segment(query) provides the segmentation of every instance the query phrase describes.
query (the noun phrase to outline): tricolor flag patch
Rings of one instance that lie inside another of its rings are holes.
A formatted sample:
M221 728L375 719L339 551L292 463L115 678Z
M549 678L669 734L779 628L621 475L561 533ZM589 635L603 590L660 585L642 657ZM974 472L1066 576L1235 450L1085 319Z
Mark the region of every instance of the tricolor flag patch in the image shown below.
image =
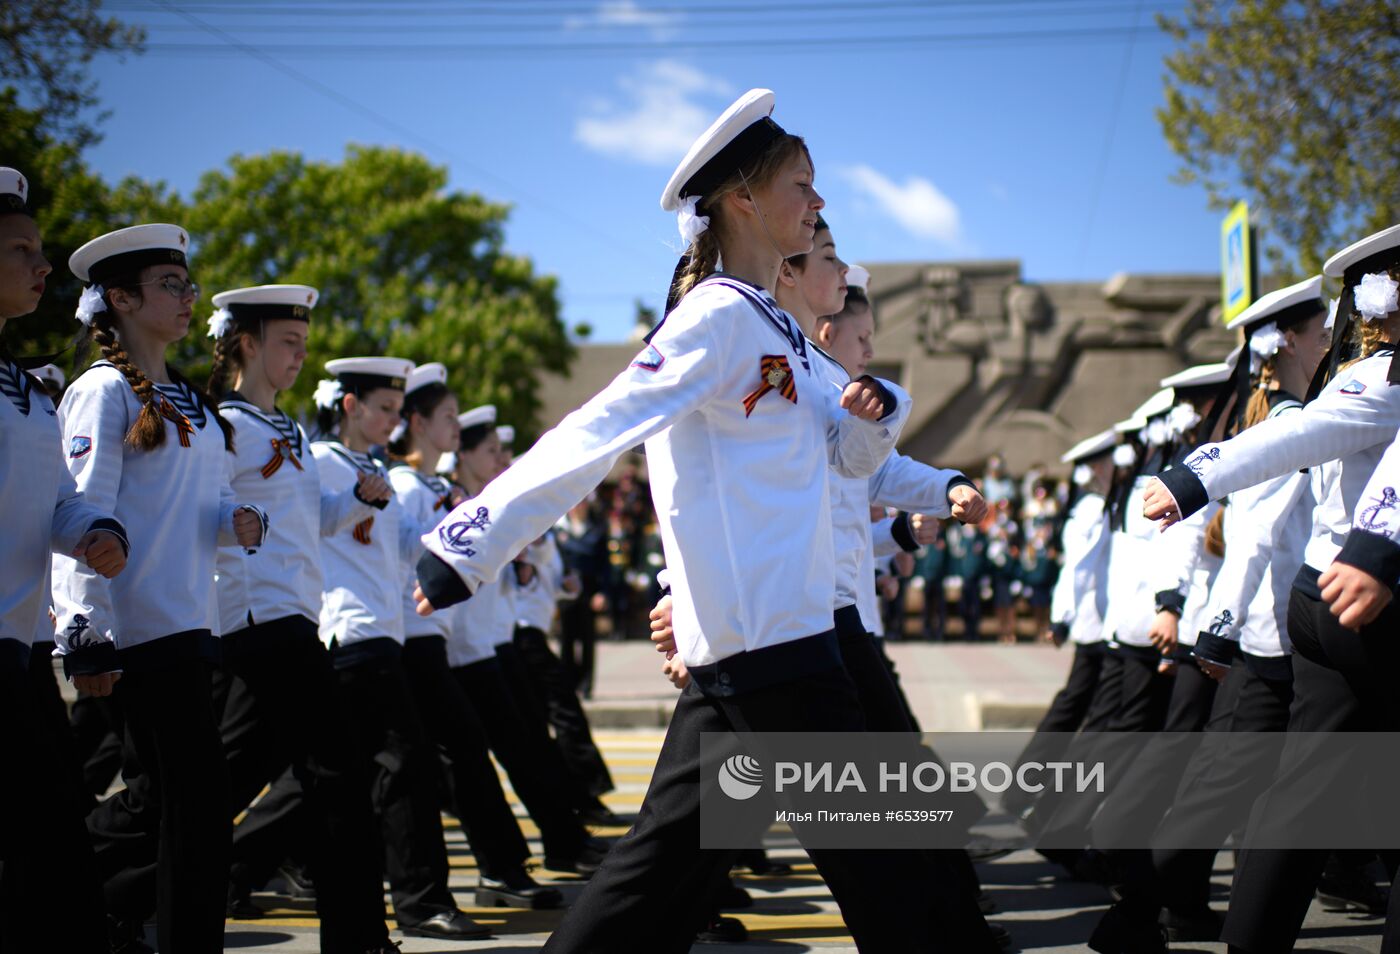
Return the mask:
M654 345L649 345L631 362L631 367L639 368L646 371L654 372L660 369L664 364L666 359Z
M71 439L70 446L70 458L75 459L83 457L90 452L92 445L91 437L85 436L75 436Z
M1366 385L1358 380L1352 380L1339 389L1341 393L1351 395L1361 395L1366 389Z

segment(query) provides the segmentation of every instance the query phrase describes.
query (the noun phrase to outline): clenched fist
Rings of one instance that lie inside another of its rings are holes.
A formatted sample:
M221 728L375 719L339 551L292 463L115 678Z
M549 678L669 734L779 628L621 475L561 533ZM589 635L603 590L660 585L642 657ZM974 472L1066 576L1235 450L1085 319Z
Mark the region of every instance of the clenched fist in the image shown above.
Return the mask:
M881 390L871 378L860 378L849 383L843 391L840 401L840 406L859 419L870 421L878 421L884 415L884 404Z
M369 503L385 501L389 500L392 492L390 484L381 475L374 473L358 472L357 477L357 494L360 499Z
M125 568L127 558L119 539L113 532L102 530L92 530L83 536L73 550L70 555L86 564L95 572L106 578L113 578Z
M981 493L973 486L966 484L959 484L950 491L948 496L952 509L952 516L961 523L969 525L979 524L987 515L987 504Z
M1323 601L1329 604L1329 609L1342 626L1358 631L1375 620L1392 600L1392 590L1377 578L1356 567L1346 564L1334 562L1319 578L1318 583Z
M263 529L262 522L257 512L247 507L237 509L233 516L233 527L238 544L246 549L256 547L262 543Z
M1162 531L1181 520L1181 515L1175 500L1162 482L1154 477L1148 484L1143 495L1143 514L1147 520L1160 521Z

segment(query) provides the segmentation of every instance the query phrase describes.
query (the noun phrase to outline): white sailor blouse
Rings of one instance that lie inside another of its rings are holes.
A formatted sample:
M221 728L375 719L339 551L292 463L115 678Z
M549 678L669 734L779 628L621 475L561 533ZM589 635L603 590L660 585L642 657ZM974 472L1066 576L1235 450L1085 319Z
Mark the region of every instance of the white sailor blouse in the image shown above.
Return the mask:
M1203 615L1207 610L1209 592L1223 560L1205 550L1205 539L1209 523L1220 509L1220 504L1213 503L1171 527L1153 542L1149 565L1148 598L1154 613L1166 609L1174 611L1178 618L1178 654L1184 656L1187 648L1195 645L1199 628L1204 626Z
M1134 505L1141 497L1151 477L1140 474L1135 480L1123 517L1123 527L1113 526L1110 544L1111 557L1107 577L1107 601L1103 624L1104 635L1111 642L1142 648L1150 646L1149 632L1155 615L1154 594L1149 571L1153 546L1159 534L1157 525L1143 516L1141 507Z
M645 442L653 497L672 585L674 627L680 656L692 669L740 654L832 631L836 581L827 467L850 477L870 477L887 456L908 413L908 397L884 381L887 414L877 423L857 419L839 406L840 392L815 365L799 326L765 290L719 275L697 285L665 320L648 345L610 385L563 421L475 498L458 508L423 540L435 560L423 560L418 573L435 605L459 600L501 571L520 551L605 477L618 455ZM829 646L832 664L839 664L833 641Z
M1400 497L1400 438L1396 438L1386 450L1362 492L1356 508L1352 527L1336 560L1364 570L1379 580L1392 585L1400 581Z
M52 639L53 627L46 615L50 604L49 569L53 553L69 554L89 529L106 529L127 545L126 532L110 511L96 505L78 489L64 462L61 433L53 404L48 395L29 374L5 358L0 358L0 446L0 492L6 529L0 542L5 572L0 575L0 641L14 641L27 649L35 638Z
M355 495L355 488L333 493L323 486L319 466L303 428L280 409L269 413L235 396L219 404L220 411L235 430L235 449L226 456L230 484L237 499L255 504L269 515L268 535L254 555L239 547L220 547L216 565L220 634L227 635L250 626L293 616L319 619L323 586L320 545L321 536L335 533L377 513Z
M1335 479L1327 480L1320 493L1298 583L1310 596L1317 597L1316 576L1335 559L1352 527L1353 515L1362 507L1365 488L1400 425L1400 387L1386 381L1392 349L1386 348L1341 370L1301 412L1273 417L1224 442L1204 445L1191 452L1181 465L1164 472L1160 477L1184 516L1196 512L1209 502L1271 478L1337 460Z
M1257 658L1280 658L1292 652L1286 625L1289 593L1304 559L1304 550L1309 539L1316 505L1309 471L1290 471L1230 494L1226 502L1224 523L1225 553L1221 568L1212 587L1193 654L1218 665L1230 667L1237 649ZM1301 413L1301 403L1289 401L1276 404L1269 414L1270 418Z
M522 559L534 568L534 575L528 583L520 585L512 574L503 574L514 593L514 608L517 623L521 626L534 628L546 633L550 630L555 616L557 603L562 590L565 571L562 555L552 533L547 533L530 545Z
M507 577L514 571L509 567L497 580L482 584L469 600L449 608L443 615L451 619L451 631L446 643L449 665L456 668L494 657L497 646L513 639L516 615L515 602L506 585Z
M418 537L424 527L408 518L398 500L392 497L369 516L320 539L323 587L319 624L320 639L330 648L342 648L376 638L389 638L400 644L404 641L403 568L422 552ZM361 472L388 478L381 464L367 454L351 450L337 441L318 441L310 444L326 491L338 495L354 488Z
M1062 569L1052 591L1050 620L1053 630L1079 646L1101 642L1105 639L1103 621L1107 609L1108 575L1111 535L1103 495L1085 492L1072 507L1061 532Z
M409 465L397 465L389 469L389 479L398 502L408 520L422 529L432 527L452 509L452 484L444 478L436 475L423 475ZM426 618L416 614L416 600L412 597L416 584L416 564L418 552L402 564L404 634L407 639L422 636L449 636L451 629L451 619L445 614L435 614Z
M120 371L103 360L72 382L58 410L66 467L90 504L113 513L127 530L132 549L124 573L109 581L67 555L54 555L52 567L56 654L63 656L66 673L98 673L143 667L170 658L218 658L215 565L218 546L238 544L232 525L235 512L246 507L267 521L258 507L236 501L228 483L223 432L186 384L157 385L167 435L163 444L151 451L134 449L124 440L143 407Z

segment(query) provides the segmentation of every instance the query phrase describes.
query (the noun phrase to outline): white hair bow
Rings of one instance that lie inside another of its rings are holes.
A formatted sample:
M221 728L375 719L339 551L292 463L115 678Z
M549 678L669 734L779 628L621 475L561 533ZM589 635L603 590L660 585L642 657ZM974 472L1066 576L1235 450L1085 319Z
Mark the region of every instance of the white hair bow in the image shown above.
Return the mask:
M226 308L221 307L211 315L208 328L208 336L216 339L224 337L233 326L234 318L231 312Z
M1167 422L1169 430L1172 436L1180 436L1196 426L1201 420L1195 409L1191 404L1183 402L1174 406L1169 413Z
M329 410L335 408L338 403L344 396L344 392L340 382L335 379L322 379L318 383L313 396L314 401L318 408Z
M1264 361L1278 353L1285 343L1285 336L1278 328L1276 323L1270 322L1257 330L1250 336L1251 366L1251 373L1258 373Z
M85 326L91 328L96 314L107 311L104 299L104 289L99 285L91 285L83 290L74 316Z
M1114 449L1113 456L1113 462L1116 467L1123 468L1128 468L1134 466L1137 461L1137 455L1135 450L1130 444L1121 444Z
M1364 276L1354 292L1354 304L1359 315L1366 321L1380 321L1385 319L1390 312L1400 310L1400 284L1385 273L1372 273Z
M1081 463L1074 468L1072 474L1071 478L1074 485L1080 487L1086 486L1092 480L1092 469L1086 464Z
M701 196L693 195L684 199L677 211L678 231L688 247L694 245L700 236L709 228L711 218L697 214L697 206Z

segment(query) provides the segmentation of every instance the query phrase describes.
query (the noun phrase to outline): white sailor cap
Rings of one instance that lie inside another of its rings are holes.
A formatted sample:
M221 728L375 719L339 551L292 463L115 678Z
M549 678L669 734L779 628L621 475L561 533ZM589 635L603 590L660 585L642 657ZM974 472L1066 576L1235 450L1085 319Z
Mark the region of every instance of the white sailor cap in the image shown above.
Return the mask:
M469 410L458 415L457 419L459 427L464 430L470 427L482 425L495 425L497 414L495 405L484 405Z
M1298 321L1309 318L1325 309L1321 288L1323 276L1314 276L1303 281L1266 294L1228 322L1226 326L1228 330L1256 327L1269 321L1286 327Z
M1150 397L1131 414L1128 418L1113 425L1115 432L1122 433L1140 430L1145 427L1151 418L1168 413L1174 403L1173 388L1164 387Z
M16 169L9 167L0 167L0 213L9 212L27 212L28 183L24 175Z
M869 270L859 265L850 265L846 275L846 283L848 287L858 288L868 294L869 290L870 275Z
M57 390L62 390L66 383L66 375L56 364L47 364L34 369L30 372L41 381Z
M378 388L404 389L414 367L411 361L393 357L354 357L330 360L325 365L325 370L339 381L342 386L348 391L361 393Z
M693 144L673 173L661 196L660 205L665 212L676 212L689 196L701 199L785 132L770 117L775 104L774 92L766 89L752 89L740 96Z
M1221 362L1200 365L1189 368L1163 379L1159 383L1165 389L1190 389L1223 384L1230 380L1242 349L1237 347Z
M501 425L496 428L496 432L501 444L505 446L511 445L515 438L515 430L513 426L509 425Z
M317 289L301 284L270 284L223 291L213 296L212 300L216 310L211 316L209 324L209 335L216 338L222 337L234 328L240 321L246 329L264 321L286 319L308 321L319 296Z
M1115 428L1110 428L1081 441L1075 445L1060 458L1062 463L1071 463L1089 459L1111 451L1119 443L1119 434Z
M124 228L95 238L83 245L69 257L69 267L73 274L85 283L107 286L114 280L128 276L149 265L168 264L187 266L188 234L182 227L169 224L146 224Z
M437 362L430 362L416 366L406 379L405 395L410 394L419 389L430 384L436 383L445 385L447 380L447 370L444 364Z
M1329 258L1324 265L1323 274L1328 277L1343 278L1349 283L1355 283L1364 274L1384 271L1400 263L1400 225L1394 225L1351 245Z

